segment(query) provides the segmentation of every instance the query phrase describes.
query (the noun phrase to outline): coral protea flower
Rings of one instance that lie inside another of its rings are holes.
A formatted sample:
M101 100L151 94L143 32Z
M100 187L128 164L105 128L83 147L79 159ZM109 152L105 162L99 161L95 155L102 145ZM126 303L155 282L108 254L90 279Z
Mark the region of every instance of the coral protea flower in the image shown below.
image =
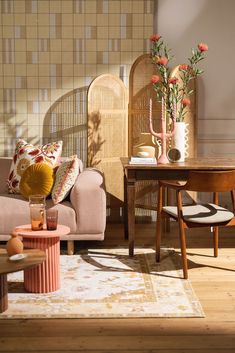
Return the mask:
M188 70L190 66L186 64L182 64L179 66L179 70L183 71L187 71Z
M208 51L208 45L204 43L199 43L198 46L198 50L199 48L200 52L204 52Z
M159 57L157 60L157 64L164 65L164 66L168 64L168 59L166 57L162 56L163 57Z
M182 101L181 100L183 106L188 106L192 103L191 102L189 98L183 98Z
M172 77L168 79L168 83L171 84L176 84L178 82L178 78L176 77Z
M154 34L150 36L150 41L155 42L157 42L161 37L162 36L158 34Z
M157 75L153 75L151 79L151 83L154 84L156 84L160 79L161 78Z

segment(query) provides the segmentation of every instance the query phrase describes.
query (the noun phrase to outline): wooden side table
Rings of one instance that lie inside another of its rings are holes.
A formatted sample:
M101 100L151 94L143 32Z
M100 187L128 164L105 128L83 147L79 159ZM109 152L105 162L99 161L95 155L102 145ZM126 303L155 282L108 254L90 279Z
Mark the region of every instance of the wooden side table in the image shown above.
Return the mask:
M8 293L7 274L10 273L19 271L36 266L42 263L46 258L45 252L41 250L36 249L26 250L23 253L27 254L27 257L19 261L10 261L7 252L5 248L0 248L0 313L6 311L8 307Z
M55 291L60 288L60 237L69 233L71 228L63 225L57 225L57 230L49 231L45 229L38 231L31 231L31 224L19 226L15 229L19 235L23 237L23 243L25 248L38 248L45 251L46 255L46 259L43 263L36 267L32 269L26 269L24 272L24 284L25 288L28 292L39 293L46 293Z

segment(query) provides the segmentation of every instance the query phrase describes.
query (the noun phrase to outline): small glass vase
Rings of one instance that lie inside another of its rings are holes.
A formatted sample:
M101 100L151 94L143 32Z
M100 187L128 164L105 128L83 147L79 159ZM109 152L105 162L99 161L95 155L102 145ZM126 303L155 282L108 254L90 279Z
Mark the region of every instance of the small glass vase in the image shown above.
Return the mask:
M29 198L30 215L31 221L31 229L35 231L42 230L43 228L44 223L45 207L45 196L43 195L31 195Z

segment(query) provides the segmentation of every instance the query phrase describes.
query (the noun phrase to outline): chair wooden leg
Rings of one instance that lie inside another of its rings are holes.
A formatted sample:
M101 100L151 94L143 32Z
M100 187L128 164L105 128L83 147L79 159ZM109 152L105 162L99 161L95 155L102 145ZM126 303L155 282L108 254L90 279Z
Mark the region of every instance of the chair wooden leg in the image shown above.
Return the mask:
M163 194L163 189L160 185L158 192L158 198L157 215L156 234L156 262L160 262L160 251L161 241L162 223L162 212Z
M213 227L213 236L214 252L214 257L218 257L218 241L219 227Z
M185 231L182 220L181 222L180 220L179 225L180 239L181 251L182 263L184 279L187 279L188 277L188 268L187 261L186 246Z
M162 224L161 214L160 212L157 216L156 234L156 262L160 262L160 252L161 240Z

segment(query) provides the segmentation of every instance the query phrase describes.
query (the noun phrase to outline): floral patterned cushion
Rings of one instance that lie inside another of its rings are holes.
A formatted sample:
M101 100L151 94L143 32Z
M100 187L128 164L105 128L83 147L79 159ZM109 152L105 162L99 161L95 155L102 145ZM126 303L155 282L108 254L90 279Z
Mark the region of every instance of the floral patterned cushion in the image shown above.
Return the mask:
M9 193L13 193L15 194L20 193L19 186L21 178L25 170L31 165L37 163L43 162L55 168L62 152L62 141L53 142L45 145L35 146L26 142L25 140L19 139L17 141L12 163L7 181Z
M58 204L60 202L64 200L69 193L75 182L79 173L79 161L77 155L73 155L75 156L72 156L61 164L56 172L55 181L51 194L52 199L54 203L54 204Z

